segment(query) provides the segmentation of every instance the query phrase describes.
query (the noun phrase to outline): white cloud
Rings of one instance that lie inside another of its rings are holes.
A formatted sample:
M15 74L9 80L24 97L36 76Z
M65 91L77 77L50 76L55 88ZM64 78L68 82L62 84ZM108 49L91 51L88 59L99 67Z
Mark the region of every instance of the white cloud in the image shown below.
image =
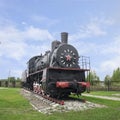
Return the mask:
M111 59L112 60L107 60L101 63L101 67L100 65L102 71L104 72L111 71L117 68L118 67L119 67L120 56L119 58Z
M15 77L21 76L23 71L22 69L14 69L10 71L10 77L14 76Z
M0 43L1 41L0 48L0 60L4 66L1 67L3 67L10 66L9 69L12 69L13 72L11 72L12 75L21 76L19 75L23 72L21 70L26 63L29 58L34 56L35 55L43 53L47 50L49 50L51 46L51 41L55 39L54 38L52 34L46 29L41 29L33 26L29 26L26 24L22 31L13 25L11 24L9 25L0 27ZM96 71L97 73L101 73L102 70L104 73L108 73L114 69L119 65L120 57L120 46L119 48L120 42L120 36L115 37L112 41L111 39L110 42L106 44L97 44L97 42L83 41L82 39L87 38L92 38L97 37L104 36L108 33L107 32L104 26L112 25L113 24L111 20L107 20L101 19L99 21L96 17L96 19L92 19L88 24L81 27L80 28L79 32L76 33L70 36L69 39L72 45L76 47L80 55L88 55L94 59L98 60L98 58L100 62L96 61L97 64L92 66ZM14 65L13 61L17 61L17 64L20 64L13 67ZM110 59L105 58L105 56L111 56ZM20 65L23 67L18 67L16 66L21 66ZM80 42L79 43L79 39L81 39ZM11 61L7 62L5 62L9 60ZM113 55L115 56L113 58L112 54ZM8 75L8 70L7 71L6 69L7 73Z
M20 60L25 54L25 49L27 45L25 43L21 42L7 42L6 44L2 43L5 45L1 45L0 51L1 55L6 57L7 58L12 58L18 60Z
M110 74L108 75L112 75L113 71L119 67L120 67L120 46L119 48L120 42L120 36L116 36L118 37L115 37L109 42L103 45L97 45L96 48L99 49L100 47L100 50L97 56L96 56L98 61L99 58L99 63L97 60L97 64L94 66L94 63L93 65L94 67L93 67L97 73L98 73L102 80L104 79L105 75Z
M90 56L91 60L91 66L92 70L95 70L96 72L100 77L103 81L105 75L110 74L110 76L115 68L120 67L119 60L120 62L120 38L119 34L118 36L111 35L113 36L107 40L108 42L98 44L97 40L96 39L97 36L100 38L100 36L104 36L104 39L108 39L107 36L108 38L107 34L109 34L108 28L112 25L115 25L114 20L110 19L102 19L94 18L86 25L80 28L79 32L76 33L70 36L71 44L75 45L80 55L85 55ZM85 41L84 40L83 42L84 38L88 38ZM95 39L91 42L92 37L94 39ZM75 40L77 41L74 41Z
M106 75L108 75L112 76L113 71L119 67L120 67L120 63L119 65L120 61L119 63L120 59L120 56L106 60L101 61L100 65L97 65L99 66L95 69L100 77L101 77L101 80L103 80Z
M104 54L109 54L118 55L116 56L120 55L120 36L115 36L117 37L113 38L113 40L109 43L107 45L103 45L103 50L101 52Z
M25 38L29 39L38 40L44 41L45 40L52 40L53 39L52 35L48 32L48 30L37 28L36 28L32 26L31 26L27 28L25 32L24 30L24 34L23 32Z
M51 46L50 46L49 42L54 39L50 32L46 29L42 29L32 26L28 26L21 30L17 28L13 25L10 24L9 26L2 27L2 29L0 26L0 43L1 41L0 48L0 65L2 69L2 71L1 70L0 68L0 73L3 71L3 76L7 76L8 78L8 71L11 70L11 76L18 76L20 77L23 70L26 66L26 64L30 57L32 57L35 55L37 55L43 53L47 50L49 50ZM49 43L49 47L48 45Z
M84 29L83 27L83 29L87 34L89 36L99 36L107 34L106 33L103 29L102 31L102 27L101 29L100 26L96 23L91 22L91 23L86 26L85 29L85 30Z
M120 42L120 36L115 37L110 43L109 43L105 45L104 46L101 51L104 56L107 55L105 56L110 56L110 59L108 59L102 62L101 67L102 68L104 69L102 70L112 70L120 66L119 62L120 64L120 46L119 48Z
M113 18L107 18L103 16L99 18L97 17L91 17L90 21L94 23L94 22L100 25L100 24L103 25L107 26L112 25L116 22L115 21Z
M107 34L106 28L109 26L114 24L114 20L109 18L110 19L100 18L100 19L96 17L94 17L91 19L90 20L86 25L81 25L78 30L78 32L70 36L70 38L71 40L76 39L74 40L78 39L77 40L85 38L97 37L104 36Z
M25 30L22 30L24 31L18 29L13 26L8 26L10 27L5 27L5 28L0 30L0 38L1 42L0 49L0 56L2 56L2 55L7 57L8 58L12 58L17 60L21 59L24 55L31 54L31 48L34 47L34 49L40 48L40 46L41 42L50 41L53 39L52 35L47 31L49 30L45 30L37 28L36 28L32 26L25 28ZM39 44L34 45L35 42L36 44L38 40ZM29 45L29 41L31 41L31 45Z

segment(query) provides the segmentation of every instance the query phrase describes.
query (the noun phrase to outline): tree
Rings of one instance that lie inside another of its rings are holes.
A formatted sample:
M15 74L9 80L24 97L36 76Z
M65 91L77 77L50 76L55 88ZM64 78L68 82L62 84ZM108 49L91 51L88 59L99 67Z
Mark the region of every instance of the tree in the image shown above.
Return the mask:
M21 81L21 77L20 79L19 77L15 80L20 81Z
M88 74L86 79L88 80L89 77L90 79L89 78L90 81L91 86L92 85L96 84L100 82L100 80L95 71L90 71L89 74Z
M117 69L113 71L113 74L111 78L111 81L120 81L120 68L118 67Z
M15 77L8 77L8 81L11 82L15 81L16 80Z
M112 78L108 75L106 75L104 79L105 86L106 85L108 85L110 83L111 79Z

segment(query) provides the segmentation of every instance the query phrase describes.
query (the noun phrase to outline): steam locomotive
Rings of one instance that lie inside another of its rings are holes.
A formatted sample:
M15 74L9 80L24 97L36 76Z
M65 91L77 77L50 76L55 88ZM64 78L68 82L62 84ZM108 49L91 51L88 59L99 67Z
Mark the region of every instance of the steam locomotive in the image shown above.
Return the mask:
M61 42L56 40L52 42L52 46L51 51L46 51L46 52L43 56L42 54L37 56L32 57L28 62L28 67L23 74L23 76L24 86L30 89L30 90L34 90L35 92L47 95L49 95L52 97L64 97L70 95L71 93L80 94L84 92L85 92L86 88L89 87L89 83L85 81L85 72L90 70L86 68L81 67L84 65L82 64L80 67L79 62L79 57L78 52L75 47L69 44L68 43L68 33L64 32L62 32L61 35ZM85 64L86 63L82 61L82 63L84 63Z

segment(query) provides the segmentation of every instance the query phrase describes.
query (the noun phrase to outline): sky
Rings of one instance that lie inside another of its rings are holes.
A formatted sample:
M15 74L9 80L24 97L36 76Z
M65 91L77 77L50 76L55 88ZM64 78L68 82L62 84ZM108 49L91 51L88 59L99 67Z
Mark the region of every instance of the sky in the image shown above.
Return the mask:
M10 76L21 77L22 72L27 68L27 63L30 58L36 55L44 54L46 50L51 50L51 42L54 40L61 40L60 33L63 32L69 32L68 43L73 45L77 49L80 56L89 56L91 64L91 70L96 72L102 81L106 75L112 75L113 71L119 67L120 67L120 12L120 0L0 0L0 79L6 78Z

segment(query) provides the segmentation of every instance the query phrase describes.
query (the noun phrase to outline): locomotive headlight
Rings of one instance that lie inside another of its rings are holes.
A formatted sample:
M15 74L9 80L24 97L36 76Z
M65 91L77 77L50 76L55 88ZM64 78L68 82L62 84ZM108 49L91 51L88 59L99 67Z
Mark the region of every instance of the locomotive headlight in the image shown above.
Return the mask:
M60 66L65 67L76 67L78 63L78 53L76 49L72 46L68 44L64 44L62 45L58 48L58 49L56 53L57 60Z

